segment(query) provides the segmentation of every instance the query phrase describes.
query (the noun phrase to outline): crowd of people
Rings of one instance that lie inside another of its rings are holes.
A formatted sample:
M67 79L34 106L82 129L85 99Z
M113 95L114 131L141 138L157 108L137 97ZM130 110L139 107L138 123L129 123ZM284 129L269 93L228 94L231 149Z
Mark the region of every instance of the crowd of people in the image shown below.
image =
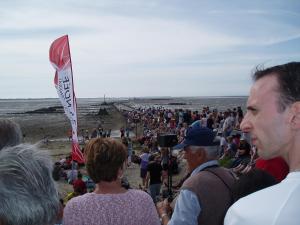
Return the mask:
M224 224L228 225L243 224L288 224L295 225L300 223L297 205L300 195L300 153L297 148L300 140L300 63L294 62L257 71L253 74L254 81L247 104L247 112L245 116L240 106L223 112L205 106L201 112L180 109L172 110L159 107L141 108L124 113L127 120L127 127L123 129L121 141L97 134L84 146L85 168L94 186L90 191L76 163L69 157L55 165L47 154L39 149L38 145L22 144L22 135L20 127L10 120L0 120L0 225L32 225L67 224L77 225L90 224L165 224L173 225L182 224ZM173 167L171 149L179 149L186 164L186 173L177 188L181 188L174 194L163 200L161 188ZM142 181L141 190L124 187L124 170L134 162L139 162ZM60 197L54 180L63 175L74 188L73 195L68 197L66 207ZM136 140L144 151L136 157L133 142L126 131L139 121L142 126L142 133ZM166 147L160 145L158 138L165 133L176 135L179 144ZM63 166L71 172L66 174L60 170Z
M225 111L219 111L216 109L211 110L208 106L199 111L193 111L186 109L176 109L172 110L161 107L155 107L141 108L141 107L131 111L125 111L124 115L127 119L127 123L129 128L133 129L135 125L135 121L139 121L139 122L143 128L142 133L139 138L139 143L146 145L151 149L155 150L157 147L155 137L162 133L172 133L178 135L179 139L179 142L183 140L187 130L190 125L204 127L223 133L227 137L235 129L239 129L239 126L243 118L243 112L240 106L232 109L228 109Z

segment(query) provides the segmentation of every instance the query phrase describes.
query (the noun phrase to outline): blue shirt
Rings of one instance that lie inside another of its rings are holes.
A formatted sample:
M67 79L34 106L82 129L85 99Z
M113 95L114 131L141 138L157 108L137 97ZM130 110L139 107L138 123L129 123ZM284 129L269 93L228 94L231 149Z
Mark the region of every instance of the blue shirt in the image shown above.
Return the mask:
M201 211L201 207L196 194L194 192L184 189L186 190L181 190L175 205L174 211L168 225L182 225L180 224L189 225L197 225L198 223L198 217ZM219 165L217 160L212 160L202 164L192 171L194 172L191 173L191 177L198 173L202 170L208 167L212 166Z

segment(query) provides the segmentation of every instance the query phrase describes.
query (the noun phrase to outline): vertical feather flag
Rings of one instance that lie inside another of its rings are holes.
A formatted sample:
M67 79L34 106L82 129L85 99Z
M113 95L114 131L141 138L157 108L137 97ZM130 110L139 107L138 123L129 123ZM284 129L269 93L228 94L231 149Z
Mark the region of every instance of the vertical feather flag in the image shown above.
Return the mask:
M55 73L54 82L60 100L64 108L65 113L69 119L71 123L72 129L72 159L77 161L79 163L84 163L84 158L79 146L77 132L77 107L75 94L74 90L73 75L71 59L68 37L68 34L55 40L52 44L49 51L49 55L50 61L56 71Z

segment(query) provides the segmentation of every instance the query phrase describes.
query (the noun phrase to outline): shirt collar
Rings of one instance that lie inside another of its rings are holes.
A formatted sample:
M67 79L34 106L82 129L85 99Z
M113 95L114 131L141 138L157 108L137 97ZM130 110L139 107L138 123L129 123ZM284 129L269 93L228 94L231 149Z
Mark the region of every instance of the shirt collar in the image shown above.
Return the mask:
M218 166L219 164L217 160L212 160L208 161L200 165L196 168L195 168L191 174L191 176L192 176L203 170L208 167L213 166Z

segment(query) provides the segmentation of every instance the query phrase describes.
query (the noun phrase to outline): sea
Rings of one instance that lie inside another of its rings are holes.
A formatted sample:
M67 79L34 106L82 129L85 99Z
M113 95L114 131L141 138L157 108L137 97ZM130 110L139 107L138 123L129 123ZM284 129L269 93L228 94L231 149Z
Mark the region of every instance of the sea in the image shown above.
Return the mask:
M105 100L102 98L78 98L77 103L78 113L87 114L93 114L98 112L99 108L104 101L109 102L116 102L129 105L135 108L162 107L169 109L189 109L195 111L201 111L203 107L210 107L210 109L218 109L219 111L223 111L227 109L232 109L239 106L245 111L246 107L247 96L233 96L227 97L221 96L219 97L162 97L128 98L106 98ZM0 117L12 117L15 115L22 114L26 112L49 107L62 106L58 98L45 98L43 99L0 99Z

